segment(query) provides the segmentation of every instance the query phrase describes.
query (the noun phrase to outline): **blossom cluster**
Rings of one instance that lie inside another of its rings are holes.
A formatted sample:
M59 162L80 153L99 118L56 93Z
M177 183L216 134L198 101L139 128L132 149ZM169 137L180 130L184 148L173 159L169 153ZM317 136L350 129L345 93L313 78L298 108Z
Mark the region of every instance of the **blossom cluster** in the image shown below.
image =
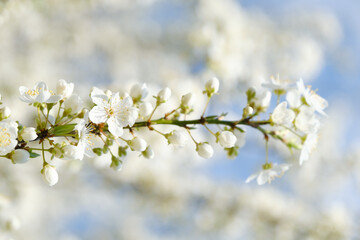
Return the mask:
M213 146L207 140L197 141L192 133L197 125L202 126L214 137L217 144L226 151L230 158L236 157L240 148L245 144L246 131L242 127L251 127L260 131L264 136L266 144L266 152L269 137L280 140L290 148L301 149L300 160L300 165L309 158L309 154L316 144L320 122L315 112L326 115L323 110L327 107L327 102L304 84L302 80L298 81L295 88L279 78L272 78L270 83L263 84L263 89L250 88L247 92L247 105L243 108L242 118L234 121L224 120L225 114L210 116L205 115L207 107L212 97L219 92L219 80L215 77L206 82L203 93L207 99L202 115L198 118L191 120L186 119L194 110L195 100L191 92L183 95L180 100L178 107L163 113L163 117L153 119L154 113L158 110L159 106L167 103L171 97L171 90L166 87L159 91L154 97L154 101L148 100L149 91L146 84L136 84L127 92L114 92L93 87L90 94L92 105L86 106L80 96L74 94L74 84L62 79L58 81L55 91L50 90L44 82L39 82L31 89L22 85L19 89L20 100L37 109L36 127L25 126L9 119L11 112L7 107L0 108L0 155L10 159L15 164L26 163L30 158L43 157L43 166L41 173L45 182L50 186L55 185L59 179L57 169L52 163L54 159L73 160L82 160L86 157L91 158L97 156L108 155L112 158L110 167L116 170L121 170L123 161L129 150L138 152L140 156L151 159L155 154L150 145L141 136L138 131L141 127L161 135L167 140L168 144L177 147L184 147L190 139L198 155L203 158L211 158L214 154ZM257 177L258 184L269 182L275 177L280 176L290 168L289 164L274 164L269 161L266 153L266 162L260 172L248 177L246 183ZM255 117L265 113L270 105L272 92L279 97L277 104L271 115L264 120L255 120ZM172 125L174 129L167 132L162 132L158 129L157 125ZM221 130L215 131L209 128L214 124ZM280 102L280 97L286 93L286 101ZM34 147L35 143L41 144L41 148Z

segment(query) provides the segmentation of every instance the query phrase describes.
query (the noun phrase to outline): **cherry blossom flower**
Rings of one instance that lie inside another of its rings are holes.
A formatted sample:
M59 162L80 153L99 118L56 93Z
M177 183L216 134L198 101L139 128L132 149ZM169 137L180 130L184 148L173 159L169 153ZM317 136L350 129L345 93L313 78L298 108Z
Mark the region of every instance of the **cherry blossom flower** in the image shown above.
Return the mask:
M19 88L20 96L20 100L24 101L24 102L32 104L33 103L55 103L59 101L63 97L60 95L56 95L53 91L49 90L47 86L44 82L40 82L35 85L33 89L30 89L24 86L20 86Z
M286 91L289 87L289 81L283 79L282 80L278 74L276 78L273 76L270 77L270 82L264 83L263 82L262 86L271 90L275 91L276 94L282 94L286 92Z
M245 182L248 183L255 179L256 177L258 185L262 185L266 183L266 182L271 183L272 179L273 181L275 177L280 177L289 169L291 165L289 164L278 164L280 165L269 163L267 163L263 165L263 169L260 171L248 177Z
M0 155L5 155L9 153L14 149L18 142L17 139L18 134L17 130L18 125L16 122L5 120L4 120L0 122Z
M92 122L96 124L107 123L109 130L115 137L120 137L123 133L123 127L128 126L126 125L132 126L135 122L138 116L138 108L133 107L133 103L132 99L129 95L123 99L120 98L119 93L111 94L111 96L106 95L103 91L95 87L94 87L91 94L92 101L96 104L89 113L89 117Z
M78 132L78 136L79 140L77 146L78 155L78 159L82 160L84 156L84 155L91 158L95 157L95 154L92 149L95 145L96 141L96 137L97 138L95 134L91 133L91 127L87 124L88 122L88 114L85 114L84 119L80 120L80 122L75 126L75 130Z
M326 114L323 110L328 106L328 102L323 98L319 96L316 92L311 90L310 87L308 87L306 88L302 79L300 79L297 83L297 87L299 91L303 96L306 102L310 107L314 108L314 110L325 116L326 116Z
M295 123L296 128L305 133L316 133L318 130L320 125L320 121L319 120L316 116L314 111L315 110L311 108L306 106L302 106L298 115L296 116Z

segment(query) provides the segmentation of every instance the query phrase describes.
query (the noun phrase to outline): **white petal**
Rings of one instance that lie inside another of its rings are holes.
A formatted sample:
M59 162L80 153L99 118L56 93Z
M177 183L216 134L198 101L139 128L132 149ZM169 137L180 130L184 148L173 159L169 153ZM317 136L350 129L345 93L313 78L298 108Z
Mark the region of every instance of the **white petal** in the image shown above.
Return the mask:
M113 95L112 96L110 99L110 105L113 106L117 106L119 105L121 100L118 92Z
M117 119L113 117L110 117L107 122L110 133L111 133L116 137L118 137L122 135L123 133L123 125L121 125Z
M49 103L55 103L61 100L62 97L58 95L54 95L50 96L46 102Z
M260 173L257 173L253 174L246 179L245 183L248 183L255 179L258 175Z
M50 92L45 90L46 89L41 88L40 90L39 88L39 94L36 96L35 101L38 102L43 103L45 102L50 98L51 94Z
M257 181L258 185L262 185L269 181L269 170L264 170L260 172L257 178Z
M22 95L26 94L29 90L28 88L24 86L20 86L19 89L20 95Z
M89 113L89 118L93 123L97 124L106 122L107 118L107 113L105 109L99 106L96 106L92 108L92 109Z
M96 105L103 106L108 102L108 96L100 89L94 86L91 92L91 96L92 100Z

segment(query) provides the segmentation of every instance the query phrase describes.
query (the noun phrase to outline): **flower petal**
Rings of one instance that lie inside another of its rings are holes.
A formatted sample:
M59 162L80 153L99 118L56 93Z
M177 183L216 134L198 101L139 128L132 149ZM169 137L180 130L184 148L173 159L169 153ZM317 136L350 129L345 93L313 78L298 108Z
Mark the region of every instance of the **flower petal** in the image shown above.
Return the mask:
M107 113L105 109L99 106L94 106L90 112L89 113L89 117L92 122L96 124L103 123L105 123L107 119Z
M118 120L114 117L110 117L107 122L109 131L116 137L118 137L122 135L123 133L123 125L120 124Z
M92 100L96 105L101 106L105 106L107 104L108 100L108 96L100 89L96 87L94 87L91 92L91 96Z

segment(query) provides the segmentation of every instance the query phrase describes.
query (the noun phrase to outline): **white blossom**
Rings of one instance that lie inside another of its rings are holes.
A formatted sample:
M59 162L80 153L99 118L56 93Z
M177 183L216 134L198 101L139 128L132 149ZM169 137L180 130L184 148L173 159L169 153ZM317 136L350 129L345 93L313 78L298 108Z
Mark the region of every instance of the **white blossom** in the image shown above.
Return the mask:
M62 96L62 99L67 99L72 95L74 87L74 84L72 83L67 83L64 79L60 79L57 84L56 90L57 88L57 94Z
M264 83L263 82L262 86L271 90L279 91L283 91L285 92L288 88L289 81L283 79L282 80L278 74L276 78L273 76L270 77L270 82Z
M130 91L130 95L133 99L135 101L139 101L145 98L148 94L148 89L146 84L145 83L141 85L139 84L137 84L133 85Z
M36 131L37 130L33 127L27 127L22 130L21 135L22 139L27 142L30 141L34 140L38 137Z
M219 88L219 80L215 77L212 78L205 83L205 92L210 96L218 92Z
M304 161L307 161L309 157L310 154L316 146L317 144L317 134L313 133L309 133L311 134L308 134L304 143L302 147L299 159L299 164L302 165Z
M222 147L226 148L230 148L234 146L236 142L237 139L235 135L230 131L221 131L216 134L217 136L217 140Z
M166 87L160 91L159 92L157 96L159 102L163 103L164 102L168 101L171 96L171 90L167 87Z
M91 94L92 101L97 105L92 108L89 114L90 120L96 124L103 123L107 123L109 130L115 137L120 137L123 133L123 127L128 126L126 125L132 126L135 122L138 116L138 109L133 106L133 102L131 97L129 96L121 100L118 92L109 97L101 90L95 87L94 87Z
M27 103L55 103L59 101L62 97L61 95L56 95L53 91L49 90L47 86L44 82L40 82L35 85L33 89L30 89L24 86L19 87L20 96L20 100L21 100Z
M9 153L14 149L18 142L17 140L18 132L17 126L18 128L18 126L16 122L5 120L4 120L0 122L0 155L5 155Z
M269 164L264 164L263 169L260 171L248 177L245 182L248 183L255 179L256 177L258 185L262 185L266 183L266 182L270 183L276 177L280 177L289 169L291 165L289 164L282 164L276 165L278 164L267 163Z
M129 141L129 145L132 150L134 151L138 151L142 152L142 151L146 150L147 146L147 144L145 140L139 137L134 137L133 139Z
M188 138L187 139L187 134L183 131L177 130L173 130L171 133L167 134L167 139L169 144L172 144L176 146L181 147L185 146L186 143Z
M206 143L201 143L197 144L196 150L199 156L203 157L204 158L210 158L212 157L214 152L212 146L210 144Z
M296 128L305 133L316 133L318 130L320 125L320 121L319 120L316 116L314 110L311 108L306 106L302 106L298 115L296 116L295 123Z
M271 120L276 124L283 125L287 125L291 124L295 117L295 113L291 109L287 109L287 102L284 101L277 105L272 114L271 115Z
M311 87L305 87L304 83L302 79L301 79L297 82L297 86L298 90L303 96L306 102L310 107L314 108L314 110L325 116L326 116L326 114L323 110L327 107L328 107L328 103L325 99L321 97L314 91L309 88Z
M142 117L146 117L150 115L152 113L153 109L153 107L151 103L149 102L144 102L139 105L139 113Z
M29 160L30 154L29 152L23 149L16 149L12 155L12 159L13 163L20 164L26 163Z
M92 150L95 144L96 135L90 132L90 128L87 127L88 114L86 113L83 119L76 125L74 129L78 132L78 136L79 140L77 146L78 156L79 160L82 160L84 155L87 156L91 158L95 157L95 153Z
M45 183L46 183L50 186L51 186L55 185L58 181L58 174L54 166L48 164L46 165L45 165L41 171L42 176Z
M74 94L69 97L69 98L65 100L64 105L65 105L65 109L71 109L71 112L74 113L79 113L83 108L83 102L79 95Z

